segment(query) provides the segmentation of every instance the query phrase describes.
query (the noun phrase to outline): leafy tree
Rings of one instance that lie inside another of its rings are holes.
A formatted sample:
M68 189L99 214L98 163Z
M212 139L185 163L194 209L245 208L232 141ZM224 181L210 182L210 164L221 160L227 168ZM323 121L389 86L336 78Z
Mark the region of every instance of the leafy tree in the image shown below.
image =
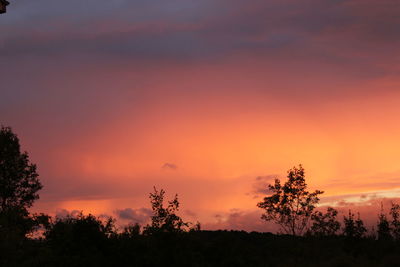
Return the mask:
M265 197L263 201L257 204L258 207L264 209L265 211L261 218L267 221L272 221L279 225L284 233L294 235L302 235L307 228L311 216L319 200L318 196L324 192L317 190L311 193L312 192L307 191L307 185L305 181L305 174L303 166L299 164L299 168L295 167L289 170L287 177L288 179L283 186L279 179L275 179L275 185L269 185L269 190L273 193L269 196Z
M349 210L349 215L348 217L344 216L344 224L343 233L346 237L353 238L360 238L364 237L364 236L367 231L367 230L364 226L364 224L360 217L360 216L359 212L358 215L357 219L353 218L356 216L350 211L352 210Z
M179 203L177 194L174 199L168 202L168 206L164 208L164 198L165 192L162 188L159 192L154 186L154 193L150 193L149 197L151 201L152 209L154 214L151 218L151 225L147 225L144 230L144 234L152 234L162 232L183 232L185 229L185 227L188 227L189 223L183 221L176 213L179 209Z
M11 128L2 126L0 132L0 211L4 211L8 209L17 208L27 209L32 206L33 202L39 198L38 192L42 187L37 174L35 164L30 163L27 152L21 153L19 141L18 137L12 132Z
M391 238L391 231L390 224L386 216L383 211L383 205L381 202L381 211L379 215L378 214L377 232L379 241L380 240L386 240Z
M10 232L11 227L22 235L25 235L33 227L34 223L29 215L28 209L33 205L33 202L39 198L38 191L42 188L42 184L40 183L36 169L36 165L30 162L27 152L21 152L18 136L12 132L11 128L2 126L0 130L0 232Z
M341 225L339 221L337 221L337 216L338 212L335 208L328 207L327 211L324 215L322 212L318 211L311 215L311 219L313 223L310 230L310 234L318 236L331 236L335 235L340 228Z
M393 236L396 240L400 240L400 205L398 204L392 203L392 206L390 212L392 219L391 223Z

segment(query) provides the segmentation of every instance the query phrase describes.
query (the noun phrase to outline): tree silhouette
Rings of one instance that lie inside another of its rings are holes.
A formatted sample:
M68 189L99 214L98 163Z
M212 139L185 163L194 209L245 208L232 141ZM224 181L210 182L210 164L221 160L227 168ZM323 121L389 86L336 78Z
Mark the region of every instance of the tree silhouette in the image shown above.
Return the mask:
M359 212L358 215L357 219L353 218L356 216L350 211L352 210L349 210L349 215L348 217L344 216L344 224L343 233L346 237L351 238L356 238L358 239L363 237L367 231L367 230L364 226L364 224L360 217L360 216Z
M37 193L42 187L36 171L36 165L30 163L27 152L21 153L20 148L19 140L9 127L1 127L0 134L0 211L4 211L13 208L20 208L25 209L31 207L34 201L40 197Z
M305 172L301 164L299 167L294 167L288 171L287 180L282 187L281 183L279 179L275 179L275 184L267 186L272 193L272 195L265 197L263 201L257 204L258 207L264 209L265 211L261 218L267 221L273 221L281 227L281 230L287 234L296 235L302 235L306 229L310 218L313 213L315 206L319 201L318 195L324 192L317 190L311 193L307 189L307 185L305 181Z
M335 208L328 207L327 211L324 215L322 212L318 211L311 215L311 219L313 223L310 230L310 234L318 236L331 236L335 235L340 228L340 226L341 226L339 221L337 221L337 216L338 212Z
M42 187L37 174L35 164L30 163L27 152L21 153L19 141L18 137L12 132L11 128L2 126L0 130L0 229L10 229L10 227L17 229L22 236L34 226L32 219L29 215L28 208L32 206L34 201L39 198L38 192Z
M6 13L7 8L6 8L9 4L10 3L6 0L0 0L0 14Z
M400 205L398 204L392 203L392 206L390 212L392 219L391 223L393 236L396 240L400 240Z
M164 208L164 198L165 192L162 188L159 192L154 186L154 193L150 193L149 197L151 201L152 209L154 214L151 218L151 225L147 225L144 229L144 234L152 234L162 232L180 232L184 231L184 227L188 227L189 223L183 221L176 213L179 209L179 203L177 193L174 199L168 202L168 206Z
M381 202L381 211L379 215L378 214L377 232L379 241L380 240L386 240L391 238L391 231L390 224L386 216L383 211L383 205Z
M137 223L133 224L130 224L124 227L124 228L120 236L126 238L133 238L139 236L141 231L141 226Z

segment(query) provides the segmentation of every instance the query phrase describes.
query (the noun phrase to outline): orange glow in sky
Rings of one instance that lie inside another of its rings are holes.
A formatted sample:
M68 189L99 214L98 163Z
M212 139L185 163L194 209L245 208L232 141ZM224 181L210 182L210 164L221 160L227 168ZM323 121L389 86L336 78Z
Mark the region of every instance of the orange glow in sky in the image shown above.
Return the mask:
M221 228L270 230L269 226L261 223L256 205L261 199L265 188L276 177L284 179L288 169L299 164L305 166L308 187L325 191L320 203L346 208L356 204L366 210L378 208L380 199L396 199L400 188L400 120L399 20L391 1L277 1L257 1L251 5L245 1L166 1L157 5L135 1L122 1L114 6L104 3L86 12L74 11L74 21L68 19L71 10L63 4L56 6L49 4L42 12L43 21L32 23L37 11L15 4L15 14L0 17L0 70L1 76L0 123L11 126L20 137L23 147L38 166L44 188L34 210L53 214L75 210L115 216L125 222L136 218L121 215L121 211L131 209L144 217L149 207L148 195L154 186L165 189L170 198L178 192L184 219L201 222L210 229Z

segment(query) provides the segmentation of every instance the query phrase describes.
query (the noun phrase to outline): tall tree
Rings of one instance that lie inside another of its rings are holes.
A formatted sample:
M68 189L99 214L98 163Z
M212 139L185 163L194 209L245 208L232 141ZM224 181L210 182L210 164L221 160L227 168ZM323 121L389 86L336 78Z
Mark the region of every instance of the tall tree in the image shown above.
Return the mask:
M39 180L36 165L30 162L27 152L21 152L19 140L16 134L13 133L10 127L4 127L2 126L0 130L0 212L5 212L9 210L16 209L25 210L33 205L33 202L39 198L38 191L43 187Z
M309 221L319 200L318 195L322 194L324 191L317 190L313 192L307 191L307 185L305 181L305 174L303 166L299 164L299 168L295 167L289 170L287 177L288 179L283 186L279 179L275 179L275 184L267 186L272 194L264 198L263 201L258 203L257 206L265 210L265 212L261 218L267 221L272 221L279 225L284 233L294 235L302 235L308 227Z

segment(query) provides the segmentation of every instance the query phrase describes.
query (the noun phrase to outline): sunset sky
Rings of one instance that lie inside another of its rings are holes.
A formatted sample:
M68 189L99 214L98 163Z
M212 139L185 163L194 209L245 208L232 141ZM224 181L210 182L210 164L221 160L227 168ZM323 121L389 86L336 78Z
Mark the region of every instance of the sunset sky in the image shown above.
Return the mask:
M165 189L169 199L177 192L181 203L181 216L188 221L200 221L205 229L236 229L268 231L274 228L259 219L261 212L256 206L265 194L266 185L276 177L283 179L288 169L301 163L306 170L306 178L310 188L325 190L321 204L363 211L364 217L379 208L381 199L391 200L400 197L400 2L396 0L81 0L58 1L50 0L11 0L8 12L0 16L0 123L13 128L31 159L37 165L44 188L32 210L60 215L79 210L89 213L112 215L122 222L146 223L150 206L148 196L154 186ZM370 220L378 219L374 213Z

